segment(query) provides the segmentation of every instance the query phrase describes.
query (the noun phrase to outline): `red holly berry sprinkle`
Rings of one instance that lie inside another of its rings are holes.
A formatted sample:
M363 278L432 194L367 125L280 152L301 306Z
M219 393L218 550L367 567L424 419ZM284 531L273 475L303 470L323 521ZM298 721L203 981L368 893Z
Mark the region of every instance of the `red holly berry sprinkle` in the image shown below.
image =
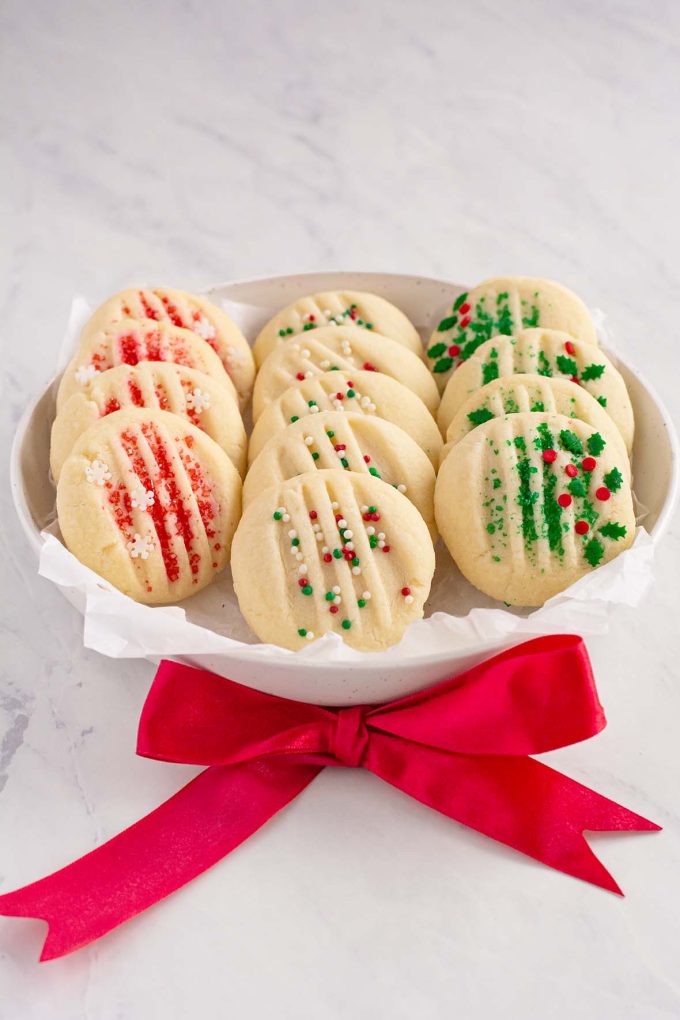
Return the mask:
M313 314L309 314L308 319L309 317L309 321L315 321L315 317Z
M566 508L571 505L572 501L572 496L567 493L563 493L559 495L557 502L561 507Z
M374 372L378 370L369 362L367 362L363 364L363 369L367 371L372 371Z
M369 464L371 462L371 458L370 455L364 455L363 460L364 458L365 463Z
M547 449L544 449L542 455L544 462L551 464L556 460L557 456L557 451L551 448Z
M456 357L460 352L460 346L457 344L453 344L448 347L448 354L452 357Z
M464 318L462 318L459 324L461 329L465 329L470 323L470 318L467 314Z
M606 486L602 486L597 489L595 494L597 499L604 502L610 499L611 494L610 490Z
M596 462L595 458L591 457L587 457L582 461L581 468L586 472L592 472L596 466Z
M309 583L308 579L306 578L300 578L298 581L299 586L302 588L308 585Z
M409 587L406 586L401 589L401 595L405 597L411 594L411 591Z
M311 520L315 520L318 518L318 514L316 510L310 510L309 512L309 516Z
M331 605L330 607L330 611L333 615L339 611L339 607L336 605Z
M324 562L329 563L332 561L332 555L329 553L324 553L323 558Z
M575 523L575 529L576 533L580 535L584 535L588 533L590 527L587 521L584 520L580 520Z
M565 466L565 473L571 478L575 477L578 473L578 468L574 464L570 463Z
M382 549L382 552L385 553L389 553L391 548L389 545L385 545Z
M296 375L297 380L303 381L305 378L305 377L304 373L300 372L299 371Z
M342 392L337 392L339 393L336 393L336 399L340 400L341 402L344 398L344 394L340 393Z
M460 316L464 316L468 314L471 308L470 304L468 302L464 302L459 309Z
M575 347L571 341L565 341L565 350L569 355L573 355L575 352Z

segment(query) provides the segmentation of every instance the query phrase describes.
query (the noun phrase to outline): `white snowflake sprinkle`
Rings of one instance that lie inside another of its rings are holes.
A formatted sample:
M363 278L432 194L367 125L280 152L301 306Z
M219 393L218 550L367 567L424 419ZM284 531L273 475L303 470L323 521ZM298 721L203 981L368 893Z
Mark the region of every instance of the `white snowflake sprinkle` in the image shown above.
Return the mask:
M195 321L192 328L202 338L207 341L215 338L216 334L215 328L203 314L199 319Z
M140 487L131 492L131 507L145 511L146 511L154 505L155 501L155 497L154 492Z
M106 482L110 481L112 476L107 464L99 459L96 459L85 467L86 478L88 482L96 484L100 486L104 486Z
M144 560L148 559L150 553L154 547L153 539L149 536L142 536L138 533L134 533L133 541L128 541L127 548L132 558L135 559L139 557Z
M92 364L87 365L83 364L77 370L75 374L75 379L79 384L84 386L94 378L98 374L100 374L98 369Z
M200 414L205 410L210 409L210 395L205 391L197 387L186 395L186 405L188 409Z

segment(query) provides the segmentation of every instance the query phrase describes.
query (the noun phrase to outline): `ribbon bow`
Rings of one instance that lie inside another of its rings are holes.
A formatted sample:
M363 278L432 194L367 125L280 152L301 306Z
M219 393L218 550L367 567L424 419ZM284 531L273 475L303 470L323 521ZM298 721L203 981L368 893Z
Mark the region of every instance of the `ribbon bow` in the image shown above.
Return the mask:
M563 635L538 638L508 650L454 678L387 705L332 710L264 694L215 675L169 661L161 663L142 711L137 753L154 759L210 766L169 800L102 846L50 876L0 897L0 914L43 918L50 924L41 959L52 959L84 946L173 892L223 858L306 788L325 766L362 767L439 812L559 870L620 894L619 887L588 846L582 831L656 830L660 827L528 756L571 744L598 733L606 725L585 647L580 637Z

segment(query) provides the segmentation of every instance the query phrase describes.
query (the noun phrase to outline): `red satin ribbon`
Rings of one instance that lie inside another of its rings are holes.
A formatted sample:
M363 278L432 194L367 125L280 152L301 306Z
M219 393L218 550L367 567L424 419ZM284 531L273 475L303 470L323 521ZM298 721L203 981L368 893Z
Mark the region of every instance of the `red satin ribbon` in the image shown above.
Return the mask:
M300 793L325 766L362 767L430 807L549 866L615 892L622 891L585 842L583 831L656 830L660 827L528 756L577 742L598 733L606 725L585 646L578 636L542 637L508 650L459 676L383 706L331 710L264 694L207 672L164 660L159 667L141 715L137 753L154 759L210 766L168 801L99 848L44 879L0 897L0 914L44 918L50 927L40 959L56 958L86 945L176 890L223 858Z

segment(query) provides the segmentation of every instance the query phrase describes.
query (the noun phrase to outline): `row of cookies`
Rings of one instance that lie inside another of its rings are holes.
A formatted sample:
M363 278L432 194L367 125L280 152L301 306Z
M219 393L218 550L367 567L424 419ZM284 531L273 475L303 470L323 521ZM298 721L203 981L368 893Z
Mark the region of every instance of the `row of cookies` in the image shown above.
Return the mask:
M247 438L240 410L250 397L255 371L251 349L238 328L219 307L191 294L169 289L136 289L117 294L100 307L83 327L78 348L62 377L57 394L57 414L52 428L50 458L52 474L57 484L57 512L62 535L68 548L85 564L131 597L146 603L176 602L202 589L228 564L232 539L241 511L242 476L246 465Z
M244 514L235 537L232 558L233 583L243 615L262 640L295 649L332 630L357 649L374 650L396 643L412 620L422 616L434 570L434 484L443 441L434 417L440 400L437 385L426 365L418 332L400 310L377 295L342 291L305 296L280 311L261 331L253 347L258 369L253 396L254 427L249 446L249 468L244 487Z
M599 346L595 327L585 306L576 295L554 282L521 278L502 278L487 281L459 296L434 330L426 355L443 391L437 419L446 440L436 486L435 511L438 527L451 554L464 576L483 592L509 605L538 606L633 543L635 523L630 485L634 423L632 406L623 377Z

